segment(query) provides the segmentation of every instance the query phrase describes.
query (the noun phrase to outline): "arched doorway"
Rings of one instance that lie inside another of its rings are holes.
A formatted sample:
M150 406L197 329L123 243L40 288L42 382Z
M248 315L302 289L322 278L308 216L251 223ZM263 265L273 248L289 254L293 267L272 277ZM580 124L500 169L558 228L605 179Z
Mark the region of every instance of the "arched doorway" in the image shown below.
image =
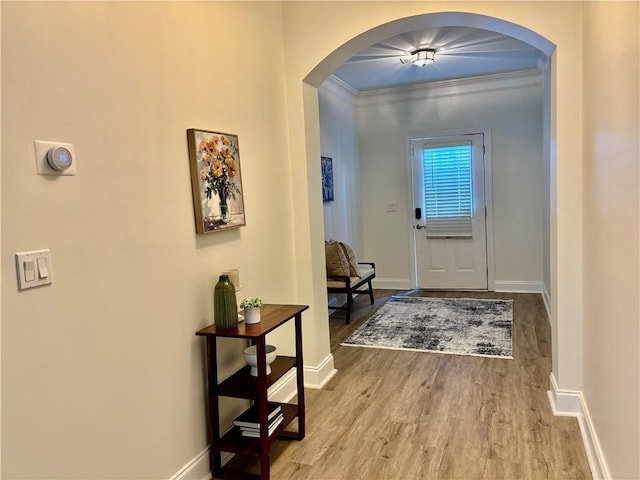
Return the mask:
M488 16L474 13L452 12L440 12L412 16L390 21L359 34L343 44L324 58L304 77L303 90L303 102L307 153L318 145L317 116L317 88L332 73L347 60L369 46L397 34L431 27L456 26L478 28L506 35L527 43L543 52L547 60L541 67L544 76L543 143L545 179L544 252L544 268L545 302L552 321L553 351L553 372L558 371L558 329L555 321L557 309L554 283L557 277L556 273L554 240L556 215L553 211L556 198L554 182L557 178L555 170L555 151L552 146L552 130L556 126L552 120L553 104L554 72L552 67L556 45L542 36L528 28L514 23ZM322 222L317 214L319 209L310 208L308 215L311 231L322 231ZM311 170L316 162L315 151L312 157L307 154L307 170ZM324 277L324 272L314 272L314 277L319 279ZM319 242L312 249L321 249ZM315 258L322 258L319 252ZM573 297L568 303L576 301Z

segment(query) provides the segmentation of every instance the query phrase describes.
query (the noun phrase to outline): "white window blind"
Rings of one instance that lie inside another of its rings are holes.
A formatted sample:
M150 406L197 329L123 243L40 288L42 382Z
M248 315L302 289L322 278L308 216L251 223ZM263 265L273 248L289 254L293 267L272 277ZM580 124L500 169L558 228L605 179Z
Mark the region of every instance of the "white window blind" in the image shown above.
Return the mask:
M459 237L468 238L472 236L473 203L472 198L471 142L458 142L454 144L438 145L425 145L423 149L424 195L424 203L426 227L426 233L428 237Z

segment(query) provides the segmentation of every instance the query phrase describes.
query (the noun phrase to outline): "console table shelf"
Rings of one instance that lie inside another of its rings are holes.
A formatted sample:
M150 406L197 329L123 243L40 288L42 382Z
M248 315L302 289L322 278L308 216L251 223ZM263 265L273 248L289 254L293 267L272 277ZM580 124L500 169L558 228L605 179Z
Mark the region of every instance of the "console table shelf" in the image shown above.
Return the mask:
M259 456L261 451L259 438L248 438L242 436L238 427L234 427L229 431L223 435L218 444L217 448L221 451L236 453L249 456ZM298 432L290 432L285 430L286 426L297 416L297 405L287 404L279 404L282 406L284 419L274 432L270 438L297 438Z
M246 366L221 383L218 388L218 394L222 396L255 400L258 392L257 378L250 375L250 367ZM296 358L292 357L278 356L271 365L271 374L266 376L267 388L271 386L292 368L296 366Z
M208 384L208 399L210 443L210 467L214 478L258 478L262 480L269 480L270 459L269 454L272 441L278 438L302 440L305 435L305 413L301 321L302 314L309 306L291 305L268 305L263 306L261 313L261 322L257 324L240 323L237 328L228 330L217 330L213 324L198 331L196 335L206 337L206 364ZM250 366L243 367L221 383L218 383L217 366L217 337L248 339L256 346L258 361L258 377L250 376ZM260 428L260 438L249 438L242 436L240 429L235 426L221 436L220 427L219 396L239 398L251 400L257 405ZM292 369L296 370L297 404L280 403L284 419L272 434L268 436L268 406L267 389ZM295 319L295 357L278 356L271 365L271 373L266 375L266 335L291 319ZM221 456L222 451L243 455L260 457L260 475L231 471L222 467ZM296 417L298 426L297 432L285 430Z

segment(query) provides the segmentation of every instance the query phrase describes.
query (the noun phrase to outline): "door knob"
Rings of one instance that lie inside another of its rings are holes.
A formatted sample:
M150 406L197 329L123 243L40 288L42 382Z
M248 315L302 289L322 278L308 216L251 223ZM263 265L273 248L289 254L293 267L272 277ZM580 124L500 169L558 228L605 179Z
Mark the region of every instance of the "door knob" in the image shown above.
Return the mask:
M419 230L425 228L426 228L426 226L421 224L417 224L416 226L415 224L415 228Z

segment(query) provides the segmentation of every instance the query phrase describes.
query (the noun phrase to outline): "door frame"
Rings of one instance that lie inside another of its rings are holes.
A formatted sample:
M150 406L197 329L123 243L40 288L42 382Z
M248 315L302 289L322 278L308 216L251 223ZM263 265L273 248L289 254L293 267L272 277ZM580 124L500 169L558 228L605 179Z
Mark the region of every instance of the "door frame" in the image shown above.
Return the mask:
M484 161L485 204L487 211L485 226L486 234L487 280L487 291L495 291L494 235L492 189L492 169L491 128L469 128L467 129L440 130L416 133L405 138L405 157L407 164L407 200L409 207L407 224L414 230L415 229L413 189L413 164L411 152L411 141L442 136L449 136L483 134L485 144ZM415 231L409 237L410 267L410 279L412 288L417 288L417 252L415 240Z

